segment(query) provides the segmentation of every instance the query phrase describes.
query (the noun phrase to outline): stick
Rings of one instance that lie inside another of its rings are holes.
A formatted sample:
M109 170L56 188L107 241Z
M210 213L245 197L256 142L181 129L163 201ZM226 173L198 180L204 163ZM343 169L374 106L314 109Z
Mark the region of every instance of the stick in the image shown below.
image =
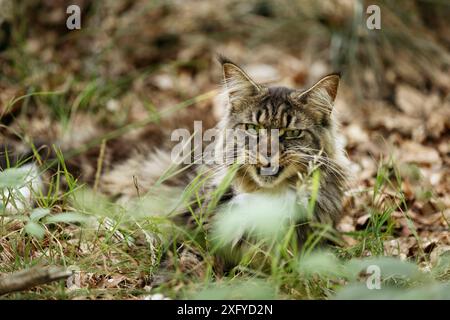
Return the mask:
M5 276L0 277L0 295L12 292L24 290L35 286L44 284L69 277L73 272L62 267L49 267L45 268L39 267L32 267L34 268L19 271Z

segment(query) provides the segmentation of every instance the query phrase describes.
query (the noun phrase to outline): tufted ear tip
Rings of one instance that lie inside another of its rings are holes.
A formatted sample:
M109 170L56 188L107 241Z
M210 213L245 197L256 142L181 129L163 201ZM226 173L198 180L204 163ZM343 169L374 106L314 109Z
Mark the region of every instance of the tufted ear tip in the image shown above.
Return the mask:
M325 89L329 95L332 101L334 102L335 98L336 98L340 80L340 74L334 73L333 73L322 78L316 85Z
M255 95L262 91L262 87L253 80L236 64L227 58L222 55L218 55L218 61L222 64L223 78L224 82L230 101L233 101L247 98Z
M333 73L325 76L318 81L309 89L299 94L299 96L304 97L310 95L314 95L321 94L321 92L326 92L330 101L330 102L334 102L335 98L336 98L340 80L340 73Z
M217 53L216 56L217 61L223 66L226 64L228 64L237 65L228 58L220 53Z
M306 107L321 113L324 113L330 116L333 108L333 104L337 94L340 78L340 73L333 73L325 76L315 83L312 87L305 91L298 90L291 93L291 98L299 102Z
M295 99L307 99L308 96L320 96L325 99L330 101L332 103L336 98L340 80L340 73L334 73L327 75L322 78L318 81L310 88L305 91L300 91L298 90L293 92L291 96Z
M325 76L324 78L328 76L336 76L340 79L342 76L342 72L340 71L337 71L333 72Z

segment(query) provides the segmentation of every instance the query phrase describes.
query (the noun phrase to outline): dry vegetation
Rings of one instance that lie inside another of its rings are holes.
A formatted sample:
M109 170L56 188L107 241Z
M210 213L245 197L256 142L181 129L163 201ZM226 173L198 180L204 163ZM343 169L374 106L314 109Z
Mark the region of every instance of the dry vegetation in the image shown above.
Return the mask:
M366 27L365 2L352 0L318 1L253 0L249 1L148 1L36 0L18 1L0 0L0 143L18 151L43 144L54 144L57 156L49 170L45 152L32 152L49 181L45 192L33 194L35 204L12 214L6 210L6 198L0 205L0 276L36 265L62 265L77 270L69 279L4 296L8 298L162 298L155 293L170 297L325 298L340 297L448 298L450 235L450 38L448 22L450 7L447 1L371 1L381 5L382 29L370 31ZM204 94L218 88L221 70L215 60L217 51L242 64L258 81L300 87L306 87L325 74L339 70L344 76L336 104L346 149L352 162L353 181L345 201L345 214L337 228L340 232L332 254L307 255L303 261L282 255L273 259L271 270L255 270L245 266L226 276L214 274L210 250L197 240L199 233L192 235L162 219L149 215L166 204L158 203L120 205L90 190L95 187L95 167L88 176L79 176L64 164L76 158L80 167L90 167L83 162L98 158L99 152L90 152L107 140L138 131L144 126L176 111L188 113L198 110L219 118L221 109L213 94ZM358 273L368 261L383 266L383 290L365 290L363 274ZM70 32L65 25L65 8L74 2L82 7L82 30ZM4 171L0 176L0 191L20 186L20 172ZM181 237L183 245L175 247L171 237Z

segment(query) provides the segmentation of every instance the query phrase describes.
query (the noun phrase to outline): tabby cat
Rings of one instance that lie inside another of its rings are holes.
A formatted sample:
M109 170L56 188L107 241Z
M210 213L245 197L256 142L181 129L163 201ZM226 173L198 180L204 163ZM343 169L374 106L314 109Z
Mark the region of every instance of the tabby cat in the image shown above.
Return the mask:
M201 173L214 172L213 177L202 190L206 199L196 210L201 210L211 205L211 194L233 172L227 190L214 199L215 204L213 215L220 216L226 206L235 208L244 215L252 213L252 219L260 220L254 206L266 202L265 208L275 215L284 210L293 224L298 224L297 235L301 244L307 236L309 223L300 223L292 212L298 210L298 204L305 206L315 196L314 210L307 220L332 225L340 218L343 195L346 187L347 159L337 140L337 126L333 113L333 104L337 93L340 77L336 74L327 75L307 90L299 90L283 87L269 87L255 82L237 65L226 58L220 57L223 73L226 102L224 115L217 125L212 124L213 116L204 112L191 111L178 115L179 119L171 119L160 124L154 124L131 136L108 142L104 156L105 163L99 185L100 191L121 200L126 200L146 193L165 172L172 161L171 154L170 132L178 126L191 128L193 120L203 120L205 129L215 126L218 133L217 145L232 148L225 139L226 130L237 130L267 141L267 146L272 146L272 139L277 139L277 148L257 157L255 162L239 163L237 167L234 161L217 164L187 165L181 173L165 181L166 185L179 188L180 192ZM85 181L95 176L95 164L78 168ZM317 171L319 182L314 196L311 185L311 175ZM97 160L99 148L82 156ZM68 163L76 169L84 159L77 158ZM265 134L266 130L277 129L277 137ZM264 169L276 167L272 174L267 174ZM234 243L243 239L231 239ZM190 210L185 216L190 217ZM133 153L132 149L140 149ZM247 236L242 232L241 237Z
M347 159L337 140L337 126L333 113L333 105L337 92L340 78L338 74L326 75L308 90L297 90L284 87L269 87L255 82L237 65L226 58L220 57L224 80L224 89L227 100L223 117L215 127L219 131L218 145L227 147L225 140L226 129L238 129L253 135L257 135L259 139L267 139L270 147L273 136L259 134L265 130L278 129L278 148L265 156L257 157L257 161L252 163L240 163L237 168L233 161L227 163L192 166L178 176L166 181L173 186L185 186L201 172L214 172L214 178L205 191L206 198L221 183L231 170L235 171L227 192L221 196L216 214L220 214L220 208L231 204L235 207L243 206L244 213L252 209L252 203L268 201L281 210L296 210L298 202L306 204L311 196L310 180L311 170L319 171L319 186L316 196L313 215L310 220L326 224L333 224L340 218L342 198L345 190ZM136 193L135 187L131 182L131 175L138 175L140 183L150 186L160 176L171 160L168 151L160 150L137 159L132 159L124 162L105 175L102 180L104 191L131 195ZM305 241L308 230L307 224L299 224L297 230L299 242ZM272 165L275 159L277 170L272 174L265 174L262 170ZM200 119L206 119L203 114Z

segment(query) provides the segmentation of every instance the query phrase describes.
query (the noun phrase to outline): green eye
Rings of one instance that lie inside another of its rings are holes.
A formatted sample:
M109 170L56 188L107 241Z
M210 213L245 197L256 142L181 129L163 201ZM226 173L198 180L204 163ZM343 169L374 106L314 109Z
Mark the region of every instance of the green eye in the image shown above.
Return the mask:
M245 124L245 130L249 133L255 135L257 134L260 128L258 125L252 124Z
M302 130L296 129L294 130L288 130L285 132L286 138L290 139L299 138L302 134Z

